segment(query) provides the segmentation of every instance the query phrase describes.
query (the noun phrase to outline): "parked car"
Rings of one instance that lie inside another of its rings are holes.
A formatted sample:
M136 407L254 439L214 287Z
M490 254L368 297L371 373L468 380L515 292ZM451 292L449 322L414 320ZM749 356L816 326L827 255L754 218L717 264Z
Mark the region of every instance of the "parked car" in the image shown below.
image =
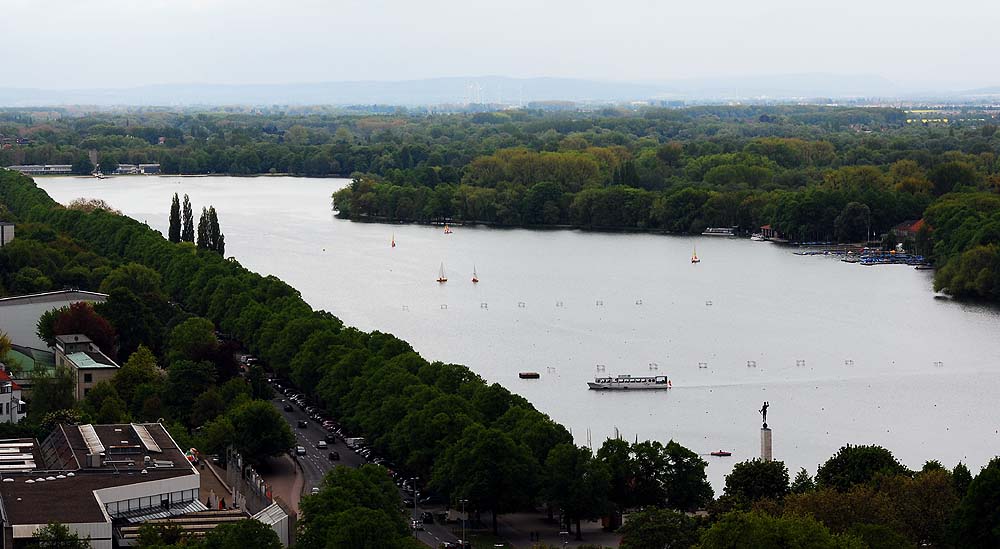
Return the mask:
M296 446L296 455L302 456L306 455L306 451L305 447L301 446Z
M307 428L309 423L305 420L298 420L297 425L298 428Z
M330 461L338 461L341 459L338 451L333 451L329 452L328 457Z
M318 494L320 491L321 490L317 487L312 487L310 493L313 495Z

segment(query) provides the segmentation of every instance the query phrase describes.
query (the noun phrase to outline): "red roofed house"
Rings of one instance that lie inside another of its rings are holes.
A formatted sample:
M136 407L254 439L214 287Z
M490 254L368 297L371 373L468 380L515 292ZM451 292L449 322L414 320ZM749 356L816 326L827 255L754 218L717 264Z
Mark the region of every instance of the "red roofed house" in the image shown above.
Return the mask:
M919 231L925 224L924 219L912 220L895 225L890 231L894 236L901 240L914 239Z

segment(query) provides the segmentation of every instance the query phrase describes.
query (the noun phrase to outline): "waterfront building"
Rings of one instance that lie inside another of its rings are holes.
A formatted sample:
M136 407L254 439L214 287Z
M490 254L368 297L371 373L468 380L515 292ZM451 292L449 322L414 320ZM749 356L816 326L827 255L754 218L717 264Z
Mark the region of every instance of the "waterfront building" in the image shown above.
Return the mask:
M65 175L72 174L72 165L63 165L16 165L10 166L6 169L17 171L27 175Z

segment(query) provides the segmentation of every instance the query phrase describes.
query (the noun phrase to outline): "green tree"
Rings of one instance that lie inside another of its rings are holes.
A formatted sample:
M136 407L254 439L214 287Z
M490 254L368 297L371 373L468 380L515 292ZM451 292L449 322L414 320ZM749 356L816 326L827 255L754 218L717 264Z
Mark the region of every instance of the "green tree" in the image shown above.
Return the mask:
M754 512L750 513L737 511L727 514L702 534L699 547L703 549L753 549L767 547L779 547L803 549L862 549L866 546L854 536L835 536L821 523L808 516L797 516L777 517Z
M952 472L952 477L956 493L959 498L964 498L973 479L969 470L964 464L960 462L955 467Z
M147 347L140 345L121 366L114 376L113 382L119 394L129 405L131 409L135 409L136 397L139 387L146 384L161 384L163 380L163 374L159 369L154 355Z
M67 367L58 367L52 372L37 370L31 373L32 385L29 413L35 417L42 417L49 413L74 407L77 384L76 378Z
M177 193L173 194L169 215L168 241L176 243L181 241L181 208L179 198Z
M582 518L597 518L607 511L610 476L606 465L595 459L587 447L576 447L572 444L564 443L553 448L549 453L545 465L545 482L547 498L561 509L568 529L574 522L576 526L576 539L581 539L580 523Z
M89 156L85 154L81 154L73 161L71 168L72 173L76 175L91 175L94 171L94 165L90 160Z
M199 249L210 249L211 243L209 233L209 220L207 208L203 207L202 212L197 225L197 235L196 244Z
M195 242L194 220L192 206L189 197L186 193L183 198L182 213L182 220L181 241L186 242Z
M185 541L185 537L182 527L176 524L148 522L139 527L138 534L138 546L145 549L158 549L177 546L181 544Z
M287 423L276 408L266 401L251 401L237 407L229 415L233 428L233 445L250 463L261 463L265 458L280 455L291 449L295 444L295 438Z
M55 325L56 321L62 313L68 309L68 307L49 309L41 314L36 325L36 335L50 347L55 347Z
M816 484L820 487L828 487L840 490L845 490L856 484L866 483L875 478L876 474L882 473L887 475L908 474L908 470L896 460L892 453L881 447L873 445L867 446L858 446L846 445L825 463L819 467L816 477Z
M336 467L327 473L323 480L318 494L303 498L301 505L300 534L296 539L296 546L305 549L399 549L417 547L398 508L399 502L398 490L385 469L375 465L364 465L359 468Z
M625 549L684 549L694 546L698 541L698 523L692 518L676 510L653 508L630 514L628 520L618 532L622 535L620 548Z
M82 539L74 532L64 525L59 523L50 522L46 526L42 527L35 531L34 536L35 542L30 546L41 549L88 549L90 546L90 538Z
M609 500L616 505L619 511L632 506L633 496L632 482L635 477L635 466L631 454L631 444L619 438L605 440L595 457L604 463L608 468L610 476L609 485Z
M954 522L954 539L956 547L969 548L991 548L1000 547L1000 475L1000 458L994 458L980 472L971 483L957 510Z
M115 173L119 166L117 159L111 153L103 153L99 158L98 167L101 173L106 175L110 175Z
M737 463L730 474L725 477L725 484L724 495L734 498L738 501L751 502L766 498L779 500L789 493L789 475L786 467L782 461L766 461L759 459L755 459Z
M838 240L842 242L867 242L871 237L869 233L870 227L871 213L868 205L855 202L851 202L846 205L841 213L835 219L834 224Z
M506 432L494 429L488 429L478 424L466 428L459 440L445 450L433 467L432 485L456 499L468 499L470 509L491 511L493 518L492 530L495 534L498 528L497 515L522 508L529 503L534 495L540 467L525 446L515 443Z
M282 545L275 531L260 521L253 519L245 519L234 523L222 524L207 533L202 544L205 549L282 549Z
M215 334L214 325L210 320L199 317L192 317L175 326L170 332L167 339L167 353L168 361L187 360L198 361L212 356L218 348L219 344Z
M801 468L799 472L796 475L790 486L790 492L796 494L806 493L815 489L815 483L808 473L805 468Z
M636 467L634 485L636 497L636 504L663 506L683 511L691 511L702 507L712 500L713 492L705 474L707 463L692 451L671 440L665 446L655 441L645 441L632 446Z

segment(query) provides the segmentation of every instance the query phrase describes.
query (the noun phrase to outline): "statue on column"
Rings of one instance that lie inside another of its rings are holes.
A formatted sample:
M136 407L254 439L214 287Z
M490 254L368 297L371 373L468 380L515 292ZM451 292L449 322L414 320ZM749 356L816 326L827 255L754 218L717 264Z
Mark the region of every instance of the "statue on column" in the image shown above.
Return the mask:
M769 402L765 401L762 407L759 411L759 412L762 416L763 425L763 429L767 429L767 425L766 420L767 410L769 406Z

